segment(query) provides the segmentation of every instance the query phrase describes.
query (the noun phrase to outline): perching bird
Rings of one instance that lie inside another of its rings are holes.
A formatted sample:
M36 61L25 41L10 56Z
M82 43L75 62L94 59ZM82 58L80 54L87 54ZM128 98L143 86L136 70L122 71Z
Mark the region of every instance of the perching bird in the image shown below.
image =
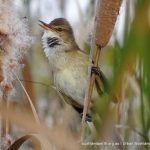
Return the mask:
M83 109L85 93L87 84L88 67L89 61L89 56L83 51L79 48L75 40L72 27L71 26L67 20L63 18L57 18L52 21L48 24L43 22L44 21L40 21L40 26L44 29L44 33L42 39L43 43L44 51L49 61L50 66L54 79L54 86L55 84L57 90L61 93L65 101L73 107L80 115L82 117L83 113ZM106 85L106 81L105 77L99 68L93 67L91 73L96 73L96 80L95 80L97 91L100 95L102 95L105 89ZM88 113L87 116L86 120L90 120L90 116Z

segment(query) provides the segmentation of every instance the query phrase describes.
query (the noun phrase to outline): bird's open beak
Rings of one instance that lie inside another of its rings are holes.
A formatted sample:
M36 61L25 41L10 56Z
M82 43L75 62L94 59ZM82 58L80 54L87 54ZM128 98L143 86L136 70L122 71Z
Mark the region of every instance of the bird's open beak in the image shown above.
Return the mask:
M39 24L43 29L48 30L54 30L54 28L50 25L46 23L44 23L44 22L39 20Z

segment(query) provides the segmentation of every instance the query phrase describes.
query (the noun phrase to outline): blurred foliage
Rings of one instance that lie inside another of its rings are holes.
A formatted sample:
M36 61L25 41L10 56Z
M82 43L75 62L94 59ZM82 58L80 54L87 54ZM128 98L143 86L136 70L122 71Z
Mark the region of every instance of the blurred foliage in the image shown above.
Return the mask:
M113 129L116 128L123 141L134 142L150 142L150 68L150 1L148 0L126 0L125 2L125 14L124 23L122 39L118 39L115 33L117 32L117 25L113 35L114 41L102 50L100 64L102 71L104 72L110 83L109 93L96 100L93 110L94 112L93 116L96 130L92 132L90 127L87 127L86 137L87 135L87 141L101 141L105 140L103 134L111 138ZM29 74L30 80L45 83L43 84L30 82L26 89L28 91L32 90L34 94L34 103L41 118L50 128L57 127L57 125L62 126L69 131L74 138L76 140L80 138L80 125L81 121L76 113L67 104L67 106L63 103L58 94L51 86L53 82L51 76L48 62L44 55L41 44L41 40L42 32L38 26L38 20L41 15L39 10L37 16L33 16L30 14L32 1L26 0L24 4L26 14L29 18L31 35L35 36L34 42L26 61L26 69ZM84 24L76 23L77 28L80 25L84 27L82 33L89 29L84 26L92 20L94 10L93 4L94 6L93 0L91 0L86 11L89 13L85 14ZM21 89L17 87L17 91L16 96L12 99L21 103L25 98ZM150 146L143 146L133 145L127 146L126 144L125 149L129 150L133 149L150 149ZM82 44L87 51L89 51L89 38L86 42L82 41ZM103 147L95 146L82 146L86 149L103 149ZM112 100L114 95L117 95L118 99L118 103L113 105ZM67 1L64 0L64 4L60 6L61 10L59 11L65 11ZM20 132L20 130L15 129L12 133L15 138L16 136L16 130ZM61 137L59 132L56 138L61 142ZM25 74L22 80L29 80ZM78 42L80 39L81 34L77 35ZM27 129L33 131L33 128L28 127ZM20 108L24 107L26 106L21 104ZM39 2L38 8L41 3ZM66 13L64 12L64 18ZM20 86L17 83L16 86ZM67 146L67 143L63 144Z
M101 58L108 60L110 67L107 69L113 68L112 70L113 76L110 77L111 84L110 89L110 93L117 93L119 96L119 103L117 108L117 118L112 113L108 114L108 107L103 107L103 105L96 105L96 111L101 115L107 114L112 121L117 119L118 125L121 125L121 129L120 132L122 137L125 141L134 142L138 141L141 142L150 142L150 134L149 136L150 130L150 69L149 65L150 53L150 45L149 41L150 37L150 0L134 0L131 8L131 4L128 0L126 3L126 13L124 27L124 35L122 45L116 38L113 46L109 46L104 53L105 58ZM126 149L138 148L143 149L149 149L149 143L145 146L135 146L137 145L126 146ZM100 113L103 108L107 108L104 113ZM133 15L131 20L130 13L134 10ZM136 132L135 128L136 129L140 132ZM132 6L134 8L131 10Z

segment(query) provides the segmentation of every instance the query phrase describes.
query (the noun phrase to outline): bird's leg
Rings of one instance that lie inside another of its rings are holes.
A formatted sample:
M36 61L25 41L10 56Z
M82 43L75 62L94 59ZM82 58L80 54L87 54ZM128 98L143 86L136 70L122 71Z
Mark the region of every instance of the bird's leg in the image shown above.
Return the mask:
M100 68L95 66L92 66L91 70L91 74L95 74L96 76L100 76L101 74Z

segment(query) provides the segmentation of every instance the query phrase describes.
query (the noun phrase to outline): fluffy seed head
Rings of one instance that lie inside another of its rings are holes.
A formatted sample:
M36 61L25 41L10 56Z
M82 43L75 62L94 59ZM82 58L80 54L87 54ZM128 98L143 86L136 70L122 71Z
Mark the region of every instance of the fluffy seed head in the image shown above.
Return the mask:
M2 90L3 86L7 85L11 85L13 80L14 80L14 72L16 72L17 68L21 68L20 60L23 58L27 51L27 50L31 43L31 37L28 35L27 20L23 18L20 18L15 10L15 9L11 3L13 3L9 0L0 0L0 70L2 70L3 79L0 80L1 84L0 86L1 88L0 90Z

